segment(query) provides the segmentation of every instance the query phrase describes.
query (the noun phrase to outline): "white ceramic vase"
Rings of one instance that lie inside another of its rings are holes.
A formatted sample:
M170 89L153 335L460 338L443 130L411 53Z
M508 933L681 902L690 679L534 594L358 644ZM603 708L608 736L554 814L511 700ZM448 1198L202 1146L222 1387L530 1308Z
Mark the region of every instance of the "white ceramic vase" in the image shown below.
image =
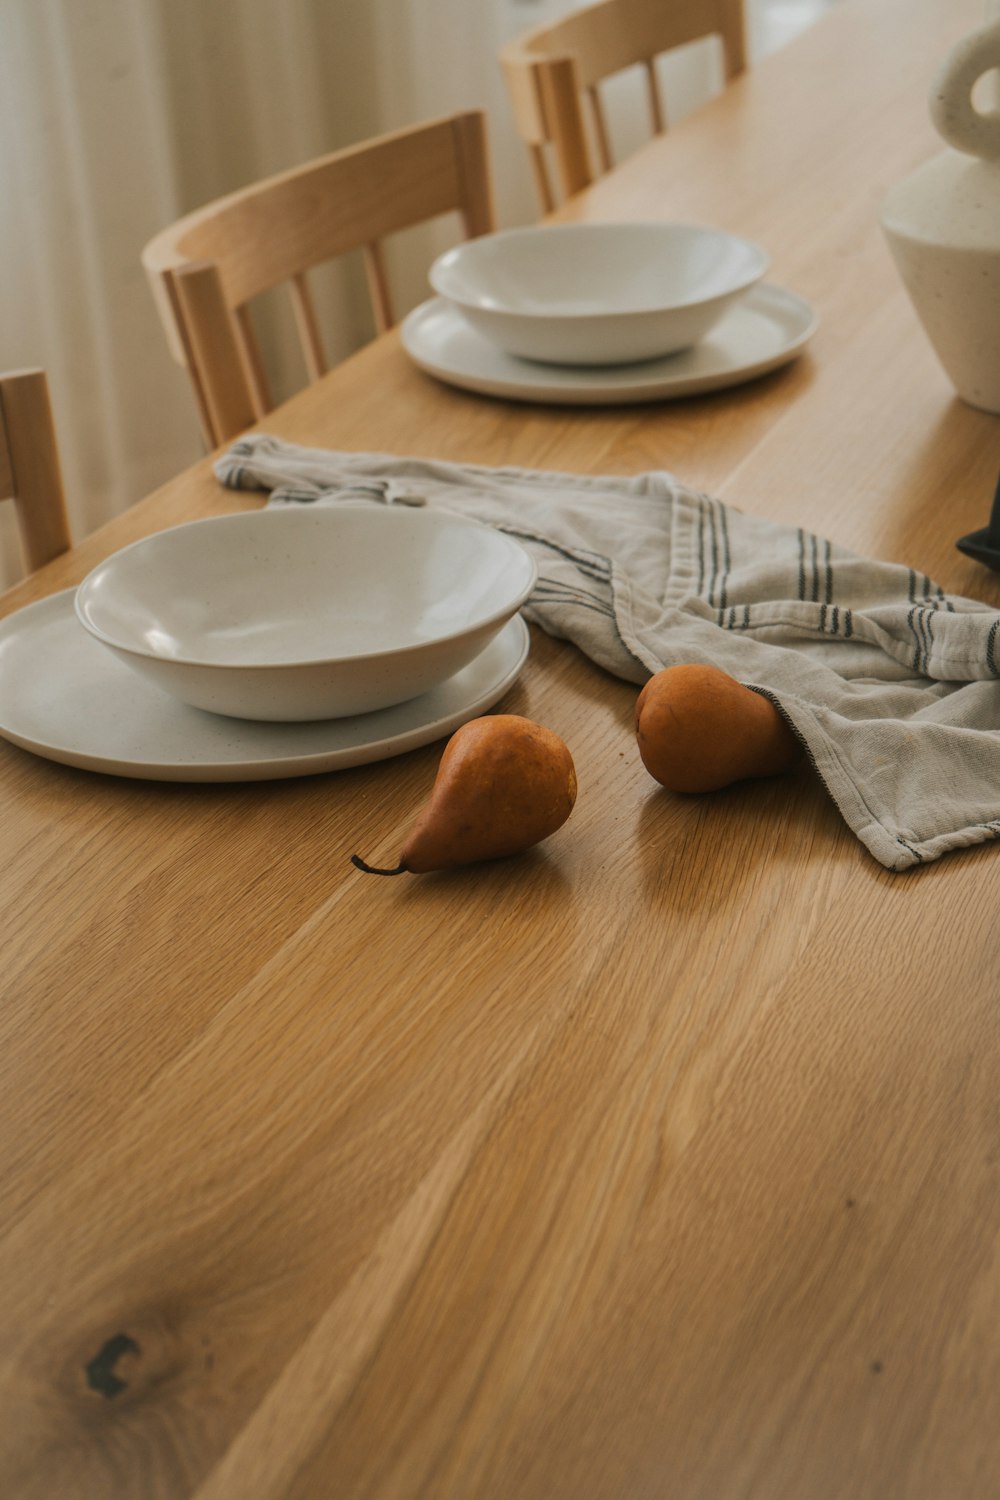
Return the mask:
M903 283L941 363L963 401L984 410L1000 414L1000 113L979 111L973 100L973 88L984 73L1000 66L1000 20L996 18L966 37L949 53L930 91L931 120L949 147L890 189L881 206L881 225Z

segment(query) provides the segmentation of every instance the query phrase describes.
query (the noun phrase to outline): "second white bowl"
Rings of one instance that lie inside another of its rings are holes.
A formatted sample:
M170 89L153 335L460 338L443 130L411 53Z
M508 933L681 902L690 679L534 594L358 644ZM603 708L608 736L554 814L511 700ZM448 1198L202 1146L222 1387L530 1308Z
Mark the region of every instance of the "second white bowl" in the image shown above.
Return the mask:
M486 336L509 353L543 362L583 365L619 364L661 357L690 346L703 337L731 303L764 275L770 259L762 248L738 236L710 228L673 223L586 223L507 230L461 243L438 258L431 267L430 284Z
M112 555L94 569L76 591L76 611L84 627L128 665L179 699L201 709L241 718L284 721L345 717L388 707L426 692L474 660L530 594L536 575L535 562L519 542L468 517L428 508L344 504L331 506L284 507L192 522L149 536Z

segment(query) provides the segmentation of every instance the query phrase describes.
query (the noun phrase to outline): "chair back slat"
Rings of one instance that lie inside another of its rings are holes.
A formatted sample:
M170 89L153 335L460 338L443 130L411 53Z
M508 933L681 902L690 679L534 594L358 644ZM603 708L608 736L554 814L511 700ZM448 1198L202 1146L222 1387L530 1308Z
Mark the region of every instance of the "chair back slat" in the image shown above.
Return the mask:
M363 246L364 265L377 333L383 333L394 325L393 305L381 242L375 241Z
M748 66L747 33L745 0L716 0L719 20L719 34L722 40L723 60L723 72L727 83L746 71Z
M666 51L691 43L713 33L721 36L726 46L731 35L736 42L742 37L742 6L729 0L601 0L597 3L572 12L558 21L529 33L530 48L550 56L573 55L577 61L581 85L587 86Z
M260 418L273 407L273 400L257 333L248 304L244 303L234 309L241 355L247 371L256 419Z
M550 180L543 146L536 141L527 143L535 190L544 215L552 212L557 204Z
M743 0L599 0L552 23L534 28L503 49L500 60L517 131L528 148L536 190L544 213L555 205L544 150L551 149L562 196L570 196L610 168L613 160L605 114L597 86L610 77L638 64L644 67L653 131L666 129L667 117L654 65L659 55L709 36L721 39L724 77L728 83L746 68L746 32ZM584 97L592 119L591 135L597 151L597 169L592 166L583 115Z
M38 368L0 375L0 499L13 501L17 516L19 535L26 565L32 571L68 549L72 543L46 373Z
M318 380L328 369L321 333L313 299L304 275L298 274L290 280L288 284L296 326L310 381Z
M645 62L645 68L647 83L647 89L652 125L654 134L663 133L666 128L666 120L654 60L650 59Z
M0 501L13 499L15 495L15 486L13 470L2 405L0 405Z
M603 173L611 169L612 163L611 151L607 123L599 91L596 84L587 86L586 92L590 105L600 168Z
M276 286L287 284L310 381L327 368L318 317L304 277L315 266L360 248L364 251L376 327L383 332L395 318L380 243L392 233L457 210L467 237L491 231L495 223L484 114L472 111L395 132L334 153L220 199L168 227L145 246L142 258L173 355L188 369L207 442L215 447L248 424L271 409L272 399L247 305ZM182 294L182 269L204 264L214 266L217 284L209 290L195 279ZM197 334L181 325L195 318L207 319Z

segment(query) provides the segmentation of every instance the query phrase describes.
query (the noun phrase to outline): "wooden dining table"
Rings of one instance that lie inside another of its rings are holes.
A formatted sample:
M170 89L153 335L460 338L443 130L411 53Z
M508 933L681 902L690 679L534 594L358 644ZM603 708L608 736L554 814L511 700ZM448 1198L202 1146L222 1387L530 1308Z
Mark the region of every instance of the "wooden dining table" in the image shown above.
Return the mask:
M529 660L496 708L543 722L571 746L580 794L567 825L529 854L433 875L374 880L351 866L352 852L389 865L430 791L443 743L328 774L216 784L137 779L74 768L0 740L0 881L4 909L0 1020L0 1494L7 1500L485 1500L985 1500L1000 1493L1000 852L989 841L900 874L879 865L849 829L811 768L688 798L658 787L639 761L632 720L637 689L533 626ZM392 331L272 412L262 430L314 446L594 475L661 470L742 510L929 573L944 589L1000 608L1000 580L954 545L986 520L1000 461L1000 419L958 400L907 300L878 227L887 187L938 149L925 100L945 51L982 19L979 0L839 0L826 18L559 210L561 219L678 219L741 232L769 249L771 279L812 303L820 325L800 358L763 378L688 399L586 407L503 400L454 388L415 368ZM173 524L262 505L263 496L221 488L208 456L3 596L2 615L77 584L97 561L133 539Z

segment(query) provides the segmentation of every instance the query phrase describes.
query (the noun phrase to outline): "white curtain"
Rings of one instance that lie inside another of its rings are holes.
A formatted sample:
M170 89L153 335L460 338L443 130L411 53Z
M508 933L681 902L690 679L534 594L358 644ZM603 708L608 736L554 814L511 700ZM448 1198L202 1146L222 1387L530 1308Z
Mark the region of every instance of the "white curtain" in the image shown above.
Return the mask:
M496 57L506 40L573 7L579 0L0 0L0 370L40 364L49 374L72 526L80 537L196 460L202 451L194 407L183 372L171 362L138 258L146 240L181 214L240 185L369 135L461 108L484 107L488 112L499 221L503 226L532 221L537 215L525 157L512 129ZM371 326L355 268L349 266L322 286L330 352L337 358L367 338ZM425 266L444 241L433 231L413 231L390 249L399 312L426 296ZM704 44L670 66L671 113L676 117L705 97L717 83L717 60ZM0 506L0 587L21 570L9 506ZM629 149L642 129L622 96L613 125L621 149ZM272 332L289 387L294 383L291 354ZM828 0L780 0L784 4L824 4Z
M0 0L0 198L3 232L0 242L0 364L7 369L40 364L49 370L74 529L79 535L137 497L192 454L182 391L168 384L144 352L156 335L134 251L147 228L172 213L175 181L162 127L162 78L157 63L155 17L130 4L56 4L47 0ZM13 561L9 544L2 557L9 578ZM9 543L11 507L3 507Z
M198 458L203 449L185 374L170 360L139 259L142 246L158 229L209 198L376 130L379 114L367 64L371 30L368 0L0 0L0 369L41 364L49 374L73 533L83 535ZM9 506L4 506L0 582L10 582L20 569ZM364 335L349 306L331 352L344 353Z

